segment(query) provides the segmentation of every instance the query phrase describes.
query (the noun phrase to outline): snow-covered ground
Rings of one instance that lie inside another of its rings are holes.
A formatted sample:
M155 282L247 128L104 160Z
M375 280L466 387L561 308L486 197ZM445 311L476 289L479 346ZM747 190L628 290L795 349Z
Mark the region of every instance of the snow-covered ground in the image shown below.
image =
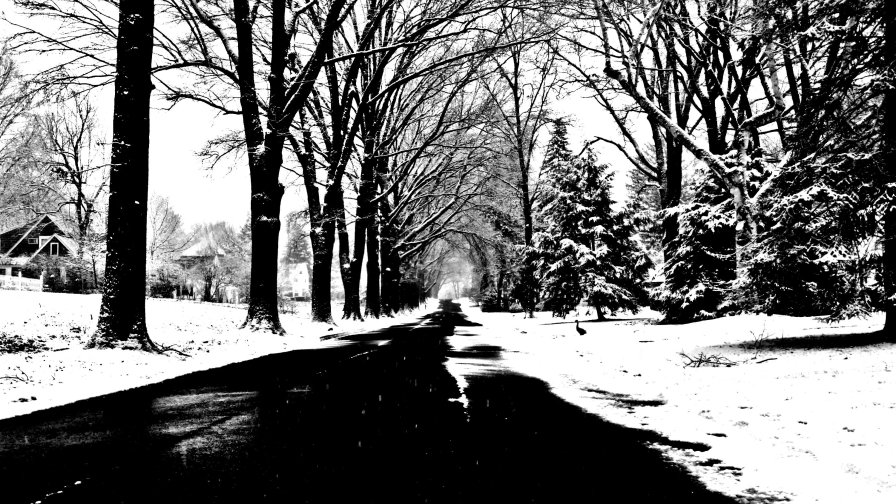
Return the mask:
M484 313L464 302L464 312L483 327L458 327L450 343L457 348L494 344L503 348L501 360L452 358L446 363L463 387L465 376L506 368L542 379L561 397L610 421L635 428L653 430L672 440L706 444L710 449L699 451L655 445L672 460L685 465L710 488L749 502L896 503L896 345L879 341L873 334L884 323L880 316L830 325L818 319L752 315L732 317L680 326L656 325L656 314L581 324L588 334L577 335L572 318L561 320L540 312L535 319L524 319L520 314ZM83 346L94 327L100 297L0 290L0 345L12 342L36 351L0 352L0 419L272 353L343 343L323 336L374 329L417 320L421 312L404 314L397 318L338 323L337 327L309 322L306 305L298 313L283 315L286 336L253 333L237 329L245 313L243 309L211 304L150 299L147 303L149 329L155 341L187 353L158 355L121 349L84 351ZM724 365L685 366L701 356Z
M495 365L539 378L566 400L617 424L655 431L672 440L702 443L711 448L703 452L657 445L669 458L685 465L710 488L749 502L896 503L896 345L881 342L871 333L882 328L882 316L830 325L814 318L748 315L677 326L656 325L656 314L642 314L630 319L581 323L587 334L578 335L572 319L554 319L544 312L527 321L520 314L482 313L467 302L461 305L470 318L484 327L460 327L451 342L458 349L479 345L497 345L504 349L501 360L451 359L449 368L462 384L466 375L493 371ZM684 366L690 360L701 355L730 365Z
M311 322L308 303L299 304L297 313L281 315L281 321L288 335L280 336L237 329L245 316L245 309L226 305L157 299L147 299L147 322L151 337L157 344L173 347L187 356L172 352L159 355L125 349L85 350L84 345L95 328L100 299L100 295L80 295L0 290L0 418L7 418L87 398L127 389L268 354L292 350L343 344L339 339L321 337L372 330L417 320L423 312L404 313L394 318L368 319L364 321L337 321L336 325ZM4 345L11 345L28 350L10 353ZM334 303L333 312L336 317L341 314L341 305Z

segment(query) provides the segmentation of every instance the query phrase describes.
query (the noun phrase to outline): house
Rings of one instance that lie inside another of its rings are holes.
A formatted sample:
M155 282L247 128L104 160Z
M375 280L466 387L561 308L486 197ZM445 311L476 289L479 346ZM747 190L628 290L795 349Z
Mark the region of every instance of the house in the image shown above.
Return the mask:
M285 269L286 286L289 290L282 293L286 298L297 301L304 301L310 299L310 280L308 264L304 262L295 264L287 265Z
M241 289L236 285L232 284L238 276L237 258L229 253L227 249L219 243L218 238L214 232L208 232L203 235L191 246L182 252L180 256L175 262L183 268L185 275L181 285L175 286L175 291L180 292L179 297L185 297L197 300L236 304L241 302Z
M51 280L64 283L68 275L65 258L73 256L77 253L78 245L51 215L45 214L26 224L0 234L0 278L12 277L40 279L44 282ZM10 284L7 278L5 284Z

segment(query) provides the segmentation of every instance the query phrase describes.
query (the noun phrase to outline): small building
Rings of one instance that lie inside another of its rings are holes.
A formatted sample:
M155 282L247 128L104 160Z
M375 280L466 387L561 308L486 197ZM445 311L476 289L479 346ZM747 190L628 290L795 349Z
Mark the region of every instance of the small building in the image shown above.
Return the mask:
M68 274L66 259L74 256L77 252L78 245L51 215L44 214L33 221L0 234L0 288L25 288L29 290L41 290L48 281L66 283ZM39 280L40 283L19 281L14 283L10 277Z
M219 244L214 235L209 234L199 238L193 245L184 250L175 262L182 267L185 274L182 285L177 288L181 297L191 298L197 300L234 304L238 304L242 301L241 290L238 286L230 284L232 263L227 250Z
M309 265L304 262L287 265L285 268L286 279L285 286L285 292L282 292L283 296L290 300L299 301L304 301L310 299L310 286Z

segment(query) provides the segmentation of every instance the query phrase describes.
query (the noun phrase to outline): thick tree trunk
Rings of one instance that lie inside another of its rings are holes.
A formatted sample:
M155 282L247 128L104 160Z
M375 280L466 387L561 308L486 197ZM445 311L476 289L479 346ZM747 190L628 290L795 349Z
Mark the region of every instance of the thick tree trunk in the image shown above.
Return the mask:
M285 333L279 320L278 301L278 244L280 228L280 207L284 190L273 174L279 172L279 166L273 149L268 151L265 160L272 164L276 163L277 170L269 168L256 177L252 177L251 222L251 274L247 316L243 325L254 330L262 330L280 334Z
M671 135L667 133L666 138L667 151L663 193L661 204L664 210L677 206L680 202L682 189L682 157L683 149L680 143L674 141ZM670 252L669 247L672 242L678 235L679 229L677 216L668 214L663 220L663 237L662 241L664 257L668 261Z
M360 279L365 251L368 245L366 240L366 236L369 228L373 227L375 207L372 200L375 194L376 183L375 178L375 164L376 160L373 156L373 150L372 141L367 140L365 150L365 157L361 167L357 205L357 217L355 222L353 252L349 267L349 277L350 281L346 286L346 294L343 319L362 319L360 307Z
M367 285L365 314L379 319L381 312L380 287L379 243L379 236L377 227L374 221L368 230L367 239Z
M321 243L313 252L312 281L311 287L312 321L331 323L333 322L331 310L331 280L332 254L333 242L331 237L328 246L325 242L327 241L326 237L321 236L319 239Z
M397 253L390 247L390 253L382 253L383 269L381 274L382 282L382 310L384 315L391 316L398 312L401 308L400 284L401 278L400 265L400 261Z
M325 192L323 208L319 219L312 219L311 241L314 260L312 271L312 320L327 323L333 323L331 303L332 265L338 214L341 210L341 188L337 186L332 186Z
M242 326L282 334L283 330L279 320L277 284L277 260L280 223L279 218L283 187L279 182L279 171L281 166L284 136L277 134L285 101L283 79L286 55L285 35L282 29L272 29L271 86L268 119L270 133L266 134L262 127L255 77L253 34L253 17L247 0L234 0L234 11L239 59L237 63L244 134L248 151L251 187L251 201L250 206L252 243L251 274L247 316ZM283 0L275 0L272 5L273 27L283 27L285 5Z
M344 201L344 195L341 190L334 196L338 196L337 201L338 208L336 210L336 227L339 245L338 253L340 273L345 297L343 319L348 319L352 318L353 313L357 313L360 319L360 302L358 292L358 286L359 278L356 276L353 277L351 264L352 260L348 232L346 224Z
M392 316L398 309L398 274L397 270L398 266L397 262L395 258L394 244L397 238L396 231L392 225L384 224L381 229L380 250L380 259L382 263L381 276L381 310L383 315L388 316ZM381 202L381 208L385 208L382 221L386 222L389 213L388 204Z
M120 0L114 108L107 237L107 254L105 282L97 329L89 346L107 346L118 340L136 339L144 350L155 349L147 332L145 320L146 232L148 189L149 136L150 132L149 109L152 86L150 74L153 48L154 2L145 0Z
M896 340L896 197L890 194L890 200L884 218L884 251L883 255L884 289L886 300L886 317L884 332L890 340ZM892 81L885 93L883 105L883 115L881 122L885 169L890 182L896 181L896 90ZM896 3L887 0L884 4L885 48L884 56L888 75L892 76L896 68Z

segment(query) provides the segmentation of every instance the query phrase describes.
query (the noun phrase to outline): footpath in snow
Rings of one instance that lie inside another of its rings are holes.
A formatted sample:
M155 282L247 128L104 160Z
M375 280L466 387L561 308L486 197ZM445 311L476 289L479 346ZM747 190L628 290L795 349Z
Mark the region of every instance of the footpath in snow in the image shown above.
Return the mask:
M158 344L174 348L187 355L170 352L161 355L126 349L85 350L84 346L95 328L100 301L100 295L80 295L0 290L0 305L3 314L0 320L0 420L97 396L158 382L179 376L279 352L345 344L338 339L327 337L339 334L369 331L418 320L425 309L401 314L395 318L367 319L363 321L339 321L334 325L311 322L308 303L298 304L297 313L281 314L281 321L288 334L282 336L237 329L245 316L245 308L217 304L157 299L147 299L147 323L151 338ZM338 316L342 308L334 303L333 313Z
M564 321L539 312L534 319L524 319L521 314L484 313L464 301L463 311L483 327L459 327L450 344L456 348L486 345L502 347L500 361L451 359L448 368L463 385L465 375L508 369L544 380L564 399L617 424L655 431L668 439L703 444L709 449L700 451L656 445L670 459L684 465L710 488L749 503L769 502L893 504L896 497L896 344L882 342L875 332L883 326L882 316L830 324L815 318L745 315L677 326L657 325L658 314L650 313L600 322L589 319L581 324L588 334L578 335L572 316Z

